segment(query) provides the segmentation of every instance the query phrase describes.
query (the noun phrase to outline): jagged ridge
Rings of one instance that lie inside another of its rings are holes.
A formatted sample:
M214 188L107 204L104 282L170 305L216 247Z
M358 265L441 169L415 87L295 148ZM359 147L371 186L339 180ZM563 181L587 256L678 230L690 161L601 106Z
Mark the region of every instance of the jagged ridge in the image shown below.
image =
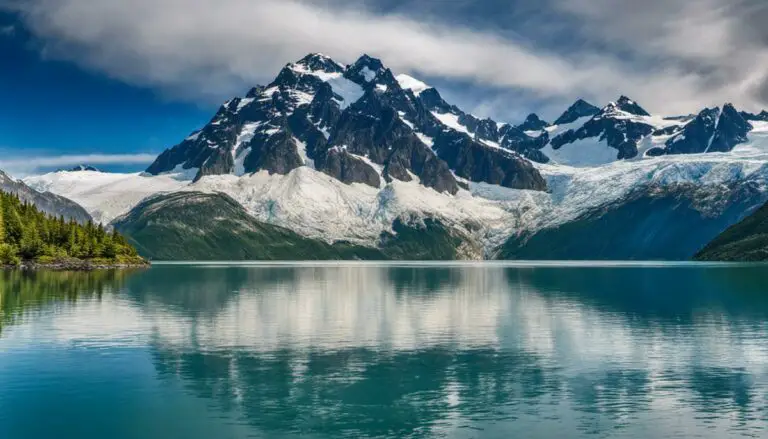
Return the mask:
M376 187L393 179L404 181L418 180L424 185L440 192L456 193L459 187L456 177L522 189L545 190L546 184L536 169L518 153L529 156L528 149L536 150L544 145L528 146L540 141L511 126L500 127L490 119L480 120L444 102L435 89L408 77L403 77L406 87L377 59L365 55L347 68L320 54L311 54L295 63L288 64L269 85L252 89L245 98L235 98L224 104L209 123L177 145L163 152L146 171L155 175L177 169L198 169L195 180L210 175L253 173L264 170L270 173L286 174L300 166L311 166L347 183L361 183ZM445 115L457 120L458 126L449 126L440 118Z

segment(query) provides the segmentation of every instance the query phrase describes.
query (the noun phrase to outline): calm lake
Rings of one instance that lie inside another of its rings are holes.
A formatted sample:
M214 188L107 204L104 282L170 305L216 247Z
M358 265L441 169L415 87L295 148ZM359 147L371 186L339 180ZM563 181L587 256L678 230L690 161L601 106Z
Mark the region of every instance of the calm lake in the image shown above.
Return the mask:
M405 266L369 265L159 265L137 272L55 273L0 272L0 439L340 438L385 437L442 438L691 438L768 437L768 266L706 265L573 266L433 265Z

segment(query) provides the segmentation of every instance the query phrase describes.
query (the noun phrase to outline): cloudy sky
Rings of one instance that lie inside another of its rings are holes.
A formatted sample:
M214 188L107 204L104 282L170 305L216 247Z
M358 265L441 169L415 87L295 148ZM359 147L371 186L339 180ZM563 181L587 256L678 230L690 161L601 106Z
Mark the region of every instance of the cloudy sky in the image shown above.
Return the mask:
M409 73L437 86L448 100L478 115L516 123L532 110L551 120L579 96L601 105L626 93L653 113L688 113L728 101L752 112L768 106L768 5L764 0L383 0L45 0L0 0L0 57L13 61L0 67L0 150L32 149L57 154L154 153L176 142L206 120L222 100L244 93L253 84L270 82L282 66L310 52L322 52L342 63L352 63L362 52L381 58L393 71Z

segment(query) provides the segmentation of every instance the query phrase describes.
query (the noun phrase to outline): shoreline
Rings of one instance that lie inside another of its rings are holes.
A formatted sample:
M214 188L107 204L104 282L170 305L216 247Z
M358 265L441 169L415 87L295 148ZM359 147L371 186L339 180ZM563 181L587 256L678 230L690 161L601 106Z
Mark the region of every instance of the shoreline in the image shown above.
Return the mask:
M42 263L25 261L17 265L1 265L0 269L8 271L12 270L29 271L38 271L42 270L57 271L85 271L108 270L117 270L130 269L147 268L151 267L151 263L148 262L140 264L136 263L131 264L119 263L110 264L98 263L94 263L87 261L66 261L50 263Z

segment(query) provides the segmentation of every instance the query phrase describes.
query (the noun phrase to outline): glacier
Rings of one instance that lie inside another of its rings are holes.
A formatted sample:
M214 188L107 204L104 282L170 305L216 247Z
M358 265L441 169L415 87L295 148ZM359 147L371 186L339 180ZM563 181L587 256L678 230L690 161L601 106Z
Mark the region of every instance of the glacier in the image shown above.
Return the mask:
M107 224L127 213L142 200L154 194L182 191L222 192L240 202L250 214L261 221L285 227L303 235L331 242L344 240L372 246L383 231L391 231L393 221L398 218L418 219L429 217L442 220L448 225L462 230L482 245L488 256L511 235L555 227L573 220L589 211L621 200L634 190L651 185L656 188L695 185L702 198L700 208L703 214L717 208L717 197L734 185L752 184L768 196L768 123L756 124L748 142L730 152L668 156L616 161L595 166L573 166L557 164L536 164L549 186L548 192L511 189L484 183L467 182L469 189L462 189L455 195L437 192L418 183L393 181L378 189L362 184L345 184L308 166L297 168L286 175L270 174L265 171L243 176L231 175L206 176L193 183L194 170L180 171L154 176L142 173L118 174L91 171L77 172L61 171L22 179L31 187L66 197L80 204L98 221Z

